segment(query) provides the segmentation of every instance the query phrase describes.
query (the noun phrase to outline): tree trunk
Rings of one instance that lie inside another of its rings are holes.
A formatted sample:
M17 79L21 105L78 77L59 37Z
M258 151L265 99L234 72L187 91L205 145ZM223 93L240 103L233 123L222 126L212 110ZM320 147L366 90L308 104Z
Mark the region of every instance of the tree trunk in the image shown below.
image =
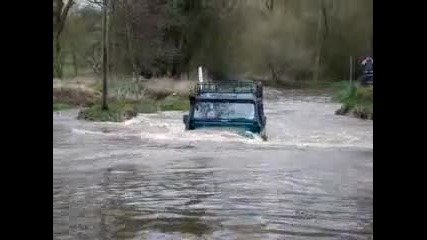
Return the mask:
M107 15L107 0L103 0L103 8L102 29L102 40L103 56L102 60L103 60L102 64L103 78L103 82L102 103L102 110L108 110L107 99L108 93L107 82L108 54L107 50L108 46L108 36L107 32L108 28Z
M272 81L276 83L277 85L280 81L280 77L278 72L274 70L276 69L275 68L273 64L271 62L269 65L270 68Z
M318 16L318 26L316 35L317 43L317 47L316 51L314 67L313 76L313 81L317 81L319 80L321 59L323 52L324 44L329 31L329 27L327 19L327 15L326 8L324 0L322 0L320 4ZM323 28L322 25L322 19L323 21Z
M313 81L318 81L320 68L320 59L322 46L321 34L322 27L321 16L321 10L319 9L317 24L316 39L317 43L315 59L314 65L313 76Z
M75 51L73 51L72 54L72 59L74 72L74 76L78 76L78 67L77 56Z
M132 67L133 74L138 74L138 67L135 60L134 53L133 43L132 36L131 28L127 20L126 23L126 36L127 40L128 52Z
M55 77L62 78L63 74L62 67L62 61L60 37L63 31L65 24L66 19L68 15L69 11L74 4L74 0L68 0L65 6L63 0L54 0L53 3L53 40L54 46L53 53L54 51L53 58L53 73Z
M59 36L58 35L54 37L54 60L53 58L54 66L53 64L54 72L54 76L58 78L62 78L63 76L63 70L61 52L61 48Z
M128 49L128 54L131 62L132 68L132 74L135 74L137 77L139 74L139 68L136 63L135 57L132 36L133 38L132 25L132 15L130 11L131 11L131 4L126 1L125 5L126 11L126 17L125 21L126 35Z
M274 9L274 0L267 0L265 3L266 8L270 11L273 11Z

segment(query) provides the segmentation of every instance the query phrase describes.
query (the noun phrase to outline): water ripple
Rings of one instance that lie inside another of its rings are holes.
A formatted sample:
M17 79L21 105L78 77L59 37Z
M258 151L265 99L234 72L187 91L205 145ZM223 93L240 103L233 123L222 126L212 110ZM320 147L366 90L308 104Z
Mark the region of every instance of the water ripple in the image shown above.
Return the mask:
M247 139L235 133L210 131L184 132L180 112L142 115L125 123L98 123L94 124L73 120L74 113L54 114L53 138L53 239L369 239L373 231L373 180L372 122L338 117L333 114L336 106L327 96L298 96L297 92L283 96L270 92L267 99L268 130L271 141L265 143L259 139Z

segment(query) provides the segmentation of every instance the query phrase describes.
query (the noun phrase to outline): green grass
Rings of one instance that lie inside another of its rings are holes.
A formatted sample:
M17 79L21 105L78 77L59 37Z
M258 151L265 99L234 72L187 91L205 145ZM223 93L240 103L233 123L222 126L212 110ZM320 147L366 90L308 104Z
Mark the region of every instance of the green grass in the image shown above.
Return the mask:
M78 107L79 106L90 106L96 103L99 98L100 94L96 92L87 91L76 88L73 88L61 87L59 88L53 88L53 103L56 104L65 104Z
M73 107L69 104L65 103L60 103L56 102L58 103L53 103L53 111L59 111L69 109Z
M88 108L83 109L79 112L78 119L82 119L90 121L95 121L106 122L104 121L113 122L119 122L124 121L136 116L139 113L149 113L157 111L153 101L148 100L142 101L116 100L110 100L108 103L108 110L102 110L101 104L96 104Z
M86 107L94 105L99 97L98 93L81 90L77 88L69 88L61 87L59 88L53 88L53 111L59 111L69 109L75 107Z
M164 99L157 102L158 105L160 110L163 111L184 111L189 109L189 101L188 97L180 96L169 96Z
M133 117L140 113L153 113L159 111L181 111L189 109L189 103L187 91L188 87L188 82L176 82L169 80L159 80L158 82L154 81L151 82L139 83L128 81L123 81L111 82L109 85L109 94L110 98L108 103L109 109L105 111L102 110L100 104L96 104L80 111L79 118L91 121L104 121L119 122L124 121ZM94 88L100 93L101 88L100 84Z
M188 110L189 106L188 100L182 97L174 96L170 96L162 100L156 101L152 99L132 100L120 100L110 99L108 104L109 108L108 110L102 110L101 106L100 104L96 104L86 109L82 109L79 113L78 118L90 121L111 122L121 122L130 119L134 117L139 113L154 113L158 111Z
M334 100L342 104L342 107L335 113L342 115L350 114L356 117L364 119L373 119L373 87L362 87L355 83L351 83L347 82L341 82L335 83L333 87L336 91L334 98Z
M84 85L84 87L68 86L53 87L53 111L63 110L71 108L85 108L80 111L78 118L93 121L106 121L117 122L124 121L133 117L140 113L153 113L159 111L181 111L189 109L188 91L189 87L189 82L182 81L174 82L170 80L162 80L163 82L138 83L129 81L113 82L109 83L109 94L108 103L109 109L105 111L101 108L101 83L88 85Z
M63 76L64 78L75 77L75 70L73 65L69 64L63 64L62 69L63 67L62 72L63 70Z
M300 81L282 81L278 82L270 81L262 81L265 86L276 88L291 89L304 89L317 90L321 90L330 88L331 84L330 81L314 81L308 80L304 81L298 80Z
M129 108L121 107L120 104L114 103L115 104L110 104L108 110L102 110L100 103L86 109L81 110L78 115L78 119L82 119L90 121L95 121L106 122L104 121L113 122L117 122L124 121L133 117L137 114L135 108L131 107Z

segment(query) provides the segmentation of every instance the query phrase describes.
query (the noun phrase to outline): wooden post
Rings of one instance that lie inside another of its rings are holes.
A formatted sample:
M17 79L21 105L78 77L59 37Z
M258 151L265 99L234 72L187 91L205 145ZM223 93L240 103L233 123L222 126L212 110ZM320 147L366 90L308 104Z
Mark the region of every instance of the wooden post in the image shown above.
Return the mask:
M203 84L204 78L203 74L204 75L203 71L203 67L201 66L199 66L198 69L198 78L200 85L200 90L204 89L203 88Z
M204 79L203 78L203 69L201 65L200 67L199 65L198 70L199 83L203 83Z

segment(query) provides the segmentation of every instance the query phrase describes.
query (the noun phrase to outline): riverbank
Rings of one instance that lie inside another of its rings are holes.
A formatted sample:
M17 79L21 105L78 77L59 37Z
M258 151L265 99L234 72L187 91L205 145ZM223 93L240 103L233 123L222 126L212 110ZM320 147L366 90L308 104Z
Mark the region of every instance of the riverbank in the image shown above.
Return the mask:
M264 86L272 88L281 89L305 90L318 90L325 91L332 90L333 86L330 81L284 81L277 83L269 81L263 81L264 85Z
M99 81L92 79L84 79L77 78L65 80L54 80L53 87L53 111L58 111L73 108L81 108L78 118L90 121L108 121L119 122L127 120L135 116L139 113L154 113L159 111L188 110L189 106L188 96L194 84L194 81L184 80L176 80L165 78L155 79L138 83L127 80L123 81L113 81L109 83L108 94L108 104L109 108L106 112L101 109L102 87ZM314 82L307 81L293 84L292 86L284 85L277 85L266 82L263 83L267 87L279 89L300 89L327 92L335 96L335 100L341 103L342 107L336 111L336 114L353 116L364 119L373 119L373 110L372 106L373 92L373 88L363 88L359 87L354 84L350 85L346 82L341 82L332 84L324 81Z
M336 111L336 115L345 115L367 120L373 120L373 86L363 87L357 84L351 83L337 83L337 90L334 99L338 102L342 104L341 108Z
M73 108L81 108L78 118L90 121L104 121L119 122L127 120L135 116L139 113L153 113L159 111L186 110L189 108L188 95L192 86L190 81L176 81L169 79L157 79L139 83L126 81L120 82L110 82L108 92L108 110L104 111L101 107L102 91L102 87L97 81L79 81L71 78L70 80L54 81L53 88L53 111L58 111Z

